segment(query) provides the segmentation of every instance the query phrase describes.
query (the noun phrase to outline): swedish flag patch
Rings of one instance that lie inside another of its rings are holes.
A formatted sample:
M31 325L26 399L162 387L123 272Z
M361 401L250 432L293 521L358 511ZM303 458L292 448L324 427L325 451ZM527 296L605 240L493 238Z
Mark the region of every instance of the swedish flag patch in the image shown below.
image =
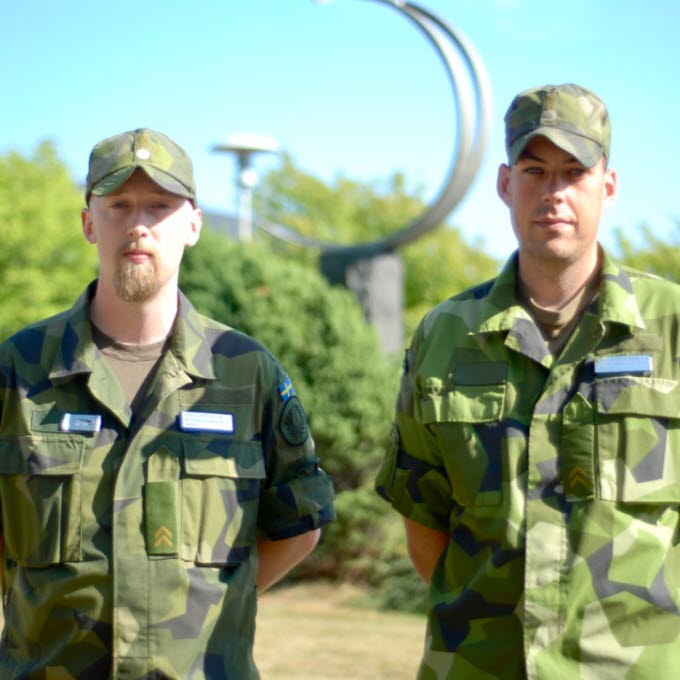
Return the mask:
M281 400L285 403L292 397L296 394L290 379L287 375L285 380L280 386L279 384L278 390Z

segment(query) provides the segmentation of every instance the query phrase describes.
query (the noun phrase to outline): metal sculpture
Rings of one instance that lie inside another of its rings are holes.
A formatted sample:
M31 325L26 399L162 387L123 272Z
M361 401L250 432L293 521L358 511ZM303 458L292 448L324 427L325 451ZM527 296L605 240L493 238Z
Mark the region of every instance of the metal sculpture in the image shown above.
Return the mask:
M418 27L435 49L444 64L454 96L457 124L457 135L452 158L447 175L437 196L423 214L393 233L374 241L368 241L350 245L331 243L299 234L288 227L258 219L257 226L273 236L287 242L319 250L323 255L340 254L349 260L363 259L378 254L391 252L422 236L439 225L463 198L479 169L487 142L490 112L490 88L484 67L472 46L458 31L423 7L398 0L367 0L388 6L401 13Z

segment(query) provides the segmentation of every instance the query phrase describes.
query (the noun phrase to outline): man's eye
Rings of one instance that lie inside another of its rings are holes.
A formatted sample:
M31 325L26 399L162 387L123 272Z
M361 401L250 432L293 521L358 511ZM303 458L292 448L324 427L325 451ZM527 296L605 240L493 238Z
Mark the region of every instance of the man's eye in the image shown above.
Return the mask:
M543 171L541 167L535 166L527 166L529 167L525 168L525 173L533 175L538 175L542 174Z
M174 202L167 200L160 200L152 203L152 209L162 211L174 210Z

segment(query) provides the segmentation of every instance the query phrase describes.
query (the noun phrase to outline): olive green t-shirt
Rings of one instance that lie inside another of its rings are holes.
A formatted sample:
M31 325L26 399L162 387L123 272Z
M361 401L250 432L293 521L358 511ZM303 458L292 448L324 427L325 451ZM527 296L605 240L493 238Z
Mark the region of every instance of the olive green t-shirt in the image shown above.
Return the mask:
M133 413L137 413L139 407L143 402L149 385L156 369L169 344L169 336L155 343L139 345L119 342L105 334L93 324L92 329L94 342L118 379L130 405Z
M599 276L591 279L565 304L560 307L542 307L530 296L524 286L518 282L518 291L521 302L533 317L541 330L552 355L556 357L561 353L579 322L584 311L597 294L599 287Z

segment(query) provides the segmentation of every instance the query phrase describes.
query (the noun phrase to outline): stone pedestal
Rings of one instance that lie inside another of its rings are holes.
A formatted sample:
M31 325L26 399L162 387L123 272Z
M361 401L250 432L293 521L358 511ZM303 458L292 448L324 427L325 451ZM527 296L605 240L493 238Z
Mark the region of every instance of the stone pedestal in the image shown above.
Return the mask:
M341 251L331 251L323 254L320 259L320 267L323 274L331 284L345 286L355 294L363 309L366 318L377 330L383 351L388 354L399 353L403 350L403 342L404 269L401 257L395 253L360 254Z

